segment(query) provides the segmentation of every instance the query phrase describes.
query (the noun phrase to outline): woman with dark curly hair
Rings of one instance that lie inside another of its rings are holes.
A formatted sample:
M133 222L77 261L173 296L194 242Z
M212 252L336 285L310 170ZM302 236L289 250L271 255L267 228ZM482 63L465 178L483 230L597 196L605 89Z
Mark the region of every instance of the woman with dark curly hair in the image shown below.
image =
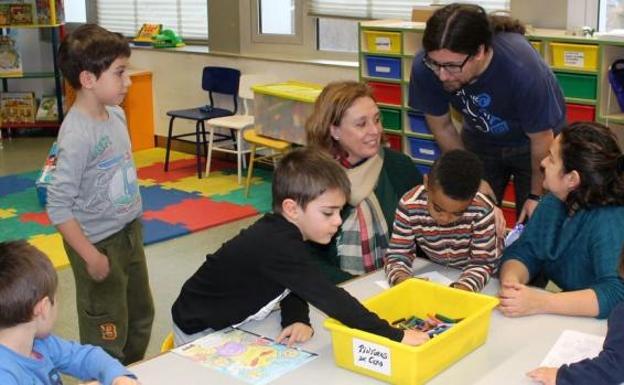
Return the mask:
M619 254L624 242L624 157L613 133L605 126L592 122L579 122L566 127L551 145L548 156L541 163L545 175L544 186L550 193L542 199L520 238L504 251L500 276L501 286L499 294L501 301L499 308L504 315L512 317L541 313L548 313L606 318L614 306L624 299L624 282L618 275ZM540 273L560 287L563 292L553 293L526 286L529 281Z

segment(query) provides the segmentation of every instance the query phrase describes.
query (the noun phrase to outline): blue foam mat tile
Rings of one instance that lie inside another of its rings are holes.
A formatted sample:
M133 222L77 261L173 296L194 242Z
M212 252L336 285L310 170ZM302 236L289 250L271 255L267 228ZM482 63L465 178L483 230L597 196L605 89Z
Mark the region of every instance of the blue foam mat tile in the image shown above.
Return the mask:
M145 220L147 219L142 219L144 230L144 244L147 245L177 237L183 235L189 234L191 231L184 226L177 224L172 224L155 219Z
M6 176L0 177L0 197L19 192L21 192L27 189L35 186L34 179L25 178L20 175L10 175Z
M195 192L191 193L179 190L165 189L157 185L142 187L140 189L143 205L143 211L159 211L170 205L179 203L186 199L200 197L201 195Z

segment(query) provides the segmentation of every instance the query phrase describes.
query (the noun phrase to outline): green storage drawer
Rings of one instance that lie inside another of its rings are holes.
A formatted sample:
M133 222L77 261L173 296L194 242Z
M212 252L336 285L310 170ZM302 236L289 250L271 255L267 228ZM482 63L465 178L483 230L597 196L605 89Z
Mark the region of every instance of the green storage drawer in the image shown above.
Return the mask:
M398 131L402 130L402 114L401 110L388 108L380 108L381 117L381 121L384 129L390 130L394 130Z
M597 95L597 79L596 75L567 73L555 72L556 77L563 91L565 97L595 100Z

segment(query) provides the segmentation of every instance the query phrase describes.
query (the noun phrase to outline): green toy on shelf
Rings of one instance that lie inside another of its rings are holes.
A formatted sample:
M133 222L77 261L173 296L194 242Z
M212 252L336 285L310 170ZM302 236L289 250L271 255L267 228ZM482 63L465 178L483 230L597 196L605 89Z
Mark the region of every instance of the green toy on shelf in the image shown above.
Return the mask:
M153 36L153 41L152 43L154 48L172 48L181 47L185 45L181 37L178 36L173 30L169 29L165 29L160 33Z

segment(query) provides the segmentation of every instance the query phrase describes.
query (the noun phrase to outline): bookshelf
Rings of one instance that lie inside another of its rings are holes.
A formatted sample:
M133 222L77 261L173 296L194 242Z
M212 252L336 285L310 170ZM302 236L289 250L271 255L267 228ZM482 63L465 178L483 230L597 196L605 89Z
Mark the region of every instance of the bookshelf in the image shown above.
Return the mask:
M64 16L62 0L26 0L21 2L0 4L0 35L7 36L13 31L18 34L25 29L46 29L50 31L50 43L52 51L52 63L42 65L43 68L33 71L25 71L17 75L13 74L0 74L0 78L2 82L2 93L11 93L11 84L22 79L49 79L54 82L54 93L59 119L55 122L47 121L17 122L0 122L0 129L23 128L58 128L63 119L63 91L61 74L57 64L57 54L62 33ZM41 99L44 95L38 95Z

